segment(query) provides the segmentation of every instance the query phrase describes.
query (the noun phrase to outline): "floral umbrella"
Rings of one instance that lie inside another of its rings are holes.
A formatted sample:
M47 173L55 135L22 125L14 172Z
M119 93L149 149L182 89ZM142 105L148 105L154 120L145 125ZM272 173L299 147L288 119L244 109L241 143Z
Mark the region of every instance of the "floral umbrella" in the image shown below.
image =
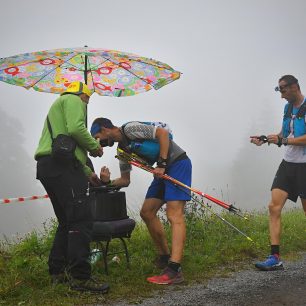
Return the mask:
M163 86L168 84L180 77L180 72L176 71L168 65L158 61L133 54L113 50L99 49L85 47L83 48L70 48L49 50L23 54L0 59L0 80L15 85L21 86L27 89L32 88L39 91L59 94L65 91L67 86L74 81L81 81L87 83L90 89L99 94L105 96L129 96L145 92L153 88L157 90Z

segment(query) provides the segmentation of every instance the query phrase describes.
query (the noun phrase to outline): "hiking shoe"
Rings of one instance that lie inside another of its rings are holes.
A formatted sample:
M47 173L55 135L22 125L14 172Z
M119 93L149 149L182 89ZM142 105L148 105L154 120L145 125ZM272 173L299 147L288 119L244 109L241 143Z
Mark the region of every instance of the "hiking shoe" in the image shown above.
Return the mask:
M159 269L164 269L166 268L168 264L168 260L165 260L167 259L163 259L161 258L163 257L159 256L157 257L153 260L153 264ZM170 258L170 254L169 257L168 259Z
M70 283L70 287L72 290L81 291L83 292L86 291L94 293L99 293L104 294L108 293L109 289L109 285L107 283L103 284L102 284L98 282L92 278L85 280L72 279Z
M50 275L51 279L51 284L54 285L63 284L68 282L69 281L68 277L65 273L61 273L59 274L54 274Z
M277 255L269 255L265 261L261 262L257 262L254 266L260 270L265 271L284 270L283 263L282 263Z
M149 277L148 276L147 281L151 283L163 285L172 284L176 284L180 283L184 281L183 275L181 271L177 272L168 267L166 267L160 275L156 276Z

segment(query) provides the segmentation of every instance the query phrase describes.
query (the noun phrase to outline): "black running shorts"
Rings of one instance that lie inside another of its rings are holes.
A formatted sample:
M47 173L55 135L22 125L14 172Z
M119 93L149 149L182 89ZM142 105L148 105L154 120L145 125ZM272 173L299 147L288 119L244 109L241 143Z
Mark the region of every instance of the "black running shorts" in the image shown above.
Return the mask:
M284 159L279 166L274 179L271 189L280 189L288 193L288 198L294 202L296 202L298 197L302 199L306 199L306 163L298 163L286 162Z

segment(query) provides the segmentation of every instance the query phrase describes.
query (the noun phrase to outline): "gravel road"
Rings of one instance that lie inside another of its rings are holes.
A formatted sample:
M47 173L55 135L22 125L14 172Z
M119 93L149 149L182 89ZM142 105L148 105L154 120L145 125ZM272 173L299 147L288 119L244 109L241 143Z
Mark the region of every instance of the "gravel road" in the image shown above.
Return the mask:
M297 261L284 263L285 269L281 271L274 271L268 272L258 271L250 267L251 269L233 273L225 278L216 278L212 279L205 284L200 284L185 286L169 286L165 291L157 293L152 297L138 302L134 304L123 302L117 302L115 306L134 305L152 305L156 306L163 305L201 305L214 306L241 305L245 306L250 305L286 305L295 306L306 305L306 253Z

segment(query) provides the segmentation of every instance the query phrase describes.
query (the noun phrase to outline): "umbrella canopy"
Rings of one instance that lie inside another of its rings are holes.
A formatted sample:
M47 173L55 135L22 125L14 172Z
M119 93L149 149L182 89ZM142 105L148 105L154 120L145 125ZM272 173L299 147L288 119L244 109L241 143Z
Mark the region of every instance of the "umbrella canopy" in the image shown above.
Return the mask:
M38 91L61 94L60 93L64 92L71 82L76 81L85 82L92 91L104 96L129 96L148 91L152 88L157 89L172 82L180 77L180 72L176 71L168 65L158 61L133 54L113 50L99 49L85 47L83 48L70 48L50 50L23 54L0 59L0 80L11 84L21 86L27 89L33 88Z

